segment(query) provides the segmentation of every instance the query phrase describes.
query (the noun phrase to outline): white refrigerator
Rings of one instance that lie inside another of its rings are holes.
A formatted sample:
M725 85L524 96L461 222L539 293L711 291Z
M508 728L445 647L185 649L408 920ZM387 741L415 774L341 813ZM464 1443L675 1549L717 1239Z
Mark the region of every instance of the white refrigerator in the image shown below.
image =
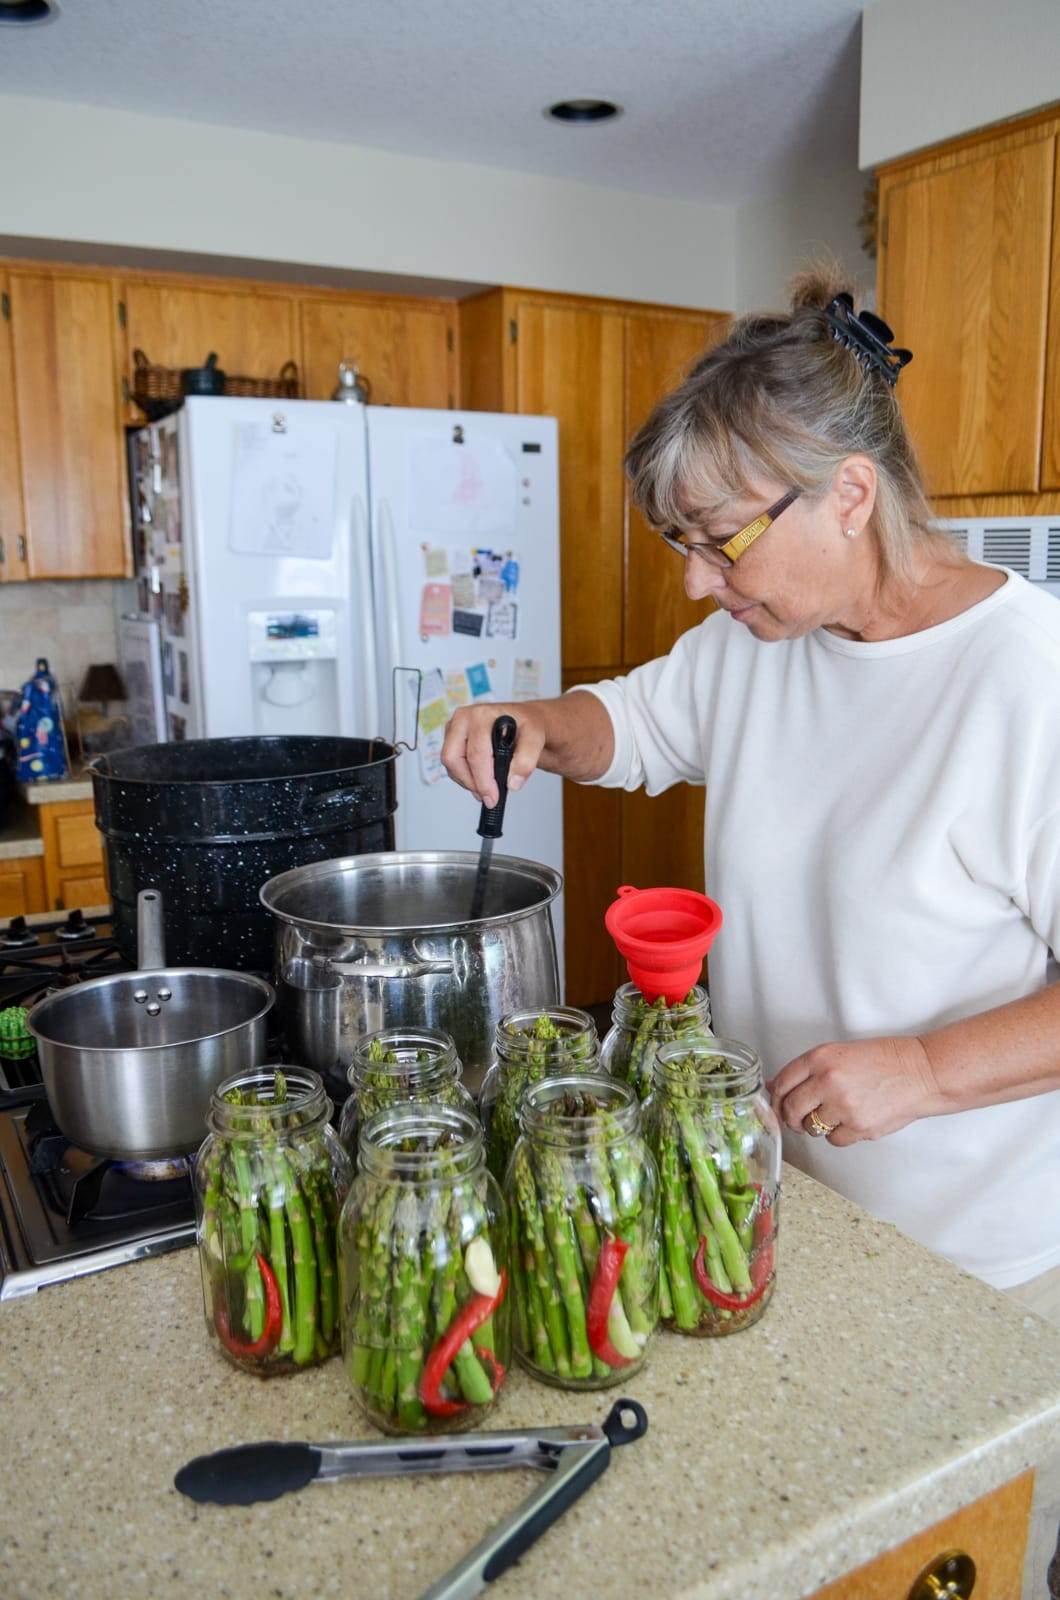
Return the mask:
M439 758L446 721L458 705L554 696L560 692L557 428L553 418L310 402L201 397L130 436L130 476L140 616L128 621L122 651L142 686L146 662L154 673L137 725L169 740L277 733L396 737L417 749L400 751L395 844L400 849L477 849L478 803L446 777ZM508 804L501 850L562 868L561 780L539 772ZM153 622L158 648L144 649L144 619Z

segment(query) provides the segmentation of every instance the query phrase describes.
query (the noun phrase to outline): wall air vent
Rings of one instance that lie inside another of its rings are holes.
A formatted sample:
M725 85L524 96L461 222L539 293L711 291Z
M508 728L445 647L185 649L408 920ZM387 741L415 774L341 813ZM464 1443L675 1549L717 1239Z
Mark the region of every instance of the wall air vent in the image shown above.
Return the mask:
M1060 526L1048 528L1046 539L1046 577L1047 581L1060 583Z
M974 560L1006 568L1060 596L1060 527L1055 518L1042 516L1017 519L965 518L939 521L938 526L950 535L957 547Z
M1030 527L986 528L983 532L983 560L988 563L1006 567L1028 578L1031 576L1031 550L1032 536Z

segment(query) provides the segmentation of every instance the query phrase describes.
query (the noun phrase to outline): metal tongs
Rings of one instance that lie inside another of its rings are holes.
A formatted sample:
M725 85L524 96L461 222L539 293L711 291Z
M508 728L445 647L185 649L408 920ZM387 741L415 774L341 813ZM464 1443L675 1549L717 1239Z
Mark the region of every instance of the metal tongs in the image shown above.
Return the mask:
M314 1482L322 1483L346 1477L374 1477L534 1468L548 1473L547 1481L535 1488L514 1512L499 1522L471 1552L426 1591L419 1600L469 1600L506 1571L608 1467L612 1448L641 1438L647 1430L647 1413L638 1402L625 1398L617 1401L603 1423L539 1429L496 1431L443 1437L320 1444L270 1441L243 1445L195 1458L176 1473L175 1488L202 1504L243 1505L270 1500Z

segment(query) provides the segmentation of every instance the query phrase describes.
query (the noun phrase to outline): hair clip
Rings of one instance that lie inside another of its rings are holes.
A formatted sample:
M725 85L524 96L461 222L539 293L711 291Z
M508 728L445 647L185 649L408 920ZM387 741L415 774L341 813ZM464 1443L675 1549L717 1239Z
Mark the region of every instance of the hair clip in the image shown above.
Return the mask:
M852 296L844 291L837 295L824 312L833 338L849 349L864 366L880 374L891 387L895 387L900 370L912 360L912 352L904 348L890 346L895 334L885 321L868 310L855 314Z

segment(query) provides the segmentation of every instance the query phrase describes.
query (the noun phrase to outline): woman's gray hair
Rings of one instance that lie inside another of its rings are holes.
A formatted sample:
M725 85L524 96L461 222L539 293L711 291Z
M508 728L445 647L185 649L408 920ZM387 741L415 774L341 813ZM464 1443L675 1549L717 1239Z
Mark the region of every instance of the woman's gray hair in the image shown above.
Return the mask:
M870 525L879 550L881 582L910 580L915 549L930 544L935 553L954 552L949 539L933 528L917 460L892 386L833 338L824 311L846 286L836 269L817 266L794 280L791 313L751 314L734 321L726 339L705 352L680 385L658 404L630 443L625 462L635 502L651 526L689 531L734 497L747 495L755 478L764 475L784 488L798 487L808 499L826 493L841 462L851 454L865 454L877 468L878 486Z

